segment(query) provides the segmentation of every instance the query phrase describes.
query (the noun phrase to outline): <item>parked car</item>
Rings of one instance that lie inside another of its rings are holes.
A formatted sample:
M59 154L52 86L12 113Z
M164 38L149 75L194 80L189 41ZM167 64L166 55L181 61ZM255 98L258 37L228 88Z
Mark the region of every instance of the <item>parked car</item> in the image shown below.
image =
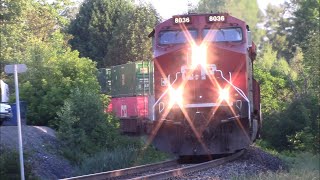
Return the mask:
M9 119L12 117L12 113L11 106L7 103L5 103L1 102L0 105L0 125L5 121L11 120Z

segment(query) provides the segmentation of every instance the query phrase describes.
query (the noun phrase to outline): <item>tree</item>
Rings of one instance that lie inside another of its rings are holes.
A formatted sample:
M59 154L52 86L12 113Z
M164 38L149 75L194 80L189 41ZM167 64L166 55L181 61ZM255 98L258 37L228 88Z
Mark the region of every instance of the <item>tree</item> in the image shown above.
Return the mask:
M12 1L6 0L1 5L5 10L1 20L1 63L7 64L10 63L25 63L28 67L28 71L20 76L20 87L21 99L27 101L28 107L28 123L35 125L42 125L55 124L48 121L53 121L56 116L56 112L63 104L63 102L70 94L71 89L85 86L91 88L93 92L99 93L99 88L96 77L97 71L93 62L86 58L79 58L79 53L71 50L67 43L68 36L61 31L68 21L59 14L67 4L68 0L57 0L54 4L50 4L45 1L25 0L19 1ZM7 81L13 90L13 77L6 77Z
M140 4L140 5L131 10L126 12L127 14L119 18L120 23L115 28L113 32L113 37L111 41L108 46L109 51L108 55L108 59L111 59L106 61L106 66L115 65L127 63L129 61L150 61L152 58L152 41L148 38L148 34L153 31L153 25L158 21L158 17L156 15L155 17L156 11L150 4ZM126 18L130 16L130 19Z
M214 13L223 12L227 10L226 6L227 2L227 0L219 0L215 1L211 0L200 0L198 4L191 12L204 13Z
M304 61L303 62L304 68L307 75L307 79L309 82L306 88L308 88L312 94L316 95L316 98L317 96L319 101L320 97L320 84L319 80L320 76L320 69L319 71L320 63L319 59L320 55L320 41L319 37L320 35L319 31L309 35L307 41L304 45L305 49Z
M320 1L318 0L292 0L290 5L295 5L296 10L293 13L292 22L293 20L293 27L291 36L288 39L290 43L291 46L295 46L297 45L301 47L302 47L304 51L306 47L302 46L302 44L307 42L309 37L311 37L309 35L315 36L319 32L320 24L320 16L319 12L320 6Z
M67 24L67 20L63 17L59 15L60 11L61 11L69 4L69 0L58 0L51 4L45 1L25 0L17 1L5 0L1 2L0 37L1 37L0 60L0 64L3 69L4 64L13 63L17 62L25 57L26 49L35 39L39 39L42 41L48 41L51 35L55 32L60 30ZM3 73L1 76L4 77Z
M90 60L86 58L79 58L78 52L74 51L67 47L61 45L64 41L62 34L56 33L54 38L52 36L52 43L47 43L36 41L28 47L26 56L23 61L28 67L27 73L21 77L21 85L20 87L21 99L27 101L28 105L28 117L31 121L31 124L38 125L56 125L53 121L56 116L56 113L63 104L64 100L70 95L72 89L79 87L88 87L94 92L99 93L99 86L96 78L97 70L94 63Z
M264 115L270 115L271 113L283 110L286 106L289 103L287 99L292 95L289 89L288 76L291 70L287 62L283 59L277 59L277 53L273 51L270 44L265 46L263 50L258 57L254 64L254 76L256 80L260 83L261 93L262 108Z
M70 42L73 48L79 50L81 57L89 57L98 63L98 67L103 67L125 63L129 61L144 60L149 60L152 58L150 50L151 48L151 41L146 35L151 32L158 19L156 12L150 5L144 5L142 4L136 5L127 0L96 0L90 1L86 0L83 4L77 17L70 25L69 32L75 37Z
M193 12L202 13L212 13L227 12L231 14L231 15L244 21L249 25L251 30L253 34L253 40L259 45L260 41L263 31L262 31L257 28L257 24L262 21L260 20L262 16L262 15L258 7L258 5L256 1L248 0L217 0L219 1L211 0L200 0L197 6L192 10Z
M112 149L119 145L120 136L113 121L113 117L104 113L104 107L99 94L92 92L88 87L83 87L79 88L72 89L70 96L64 101L64 105L59 109L57 118L56 119L59 125L58 134L59 139L61 139L64 144L63 152L66 157L75 162L81 162L83 158L102 149Z
M266 17L265 15L264 20L265 22L264 27L266 31L266 35L262 38L266 38L268 39L264 41L264 43L273 45L272 46L273 50L277 52L277 57L279 58L283 57L287 60L288 60L292 57L292 53L291 49L287 47L289 43L287 39L287 37L290 33L290 26L292 26L290 19L286 17L288 10L285 5L283 5L275 6L270 4L267 6L266 13Z

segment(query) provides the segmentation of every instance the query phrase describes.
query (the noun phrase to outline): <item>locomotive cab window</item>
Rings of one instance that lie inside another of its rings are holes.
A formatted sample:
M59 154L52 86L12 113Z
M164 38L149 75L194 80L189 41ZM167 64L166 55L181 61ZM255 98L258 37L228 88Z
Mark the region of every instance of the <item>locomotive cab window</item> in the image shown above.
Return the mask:
M186 38L190 35L193 39L196 39L198 35L197 31L195 30L182 31L180 30L174 30L170 31L161 31L159 34L159 44L162 45L179 44L186 43L188 42L188 38Z
M203 32L203 36L205 40L205 41L214 42L237 42L242 41L242 32L241 28L226 28L224 29L204 29Z

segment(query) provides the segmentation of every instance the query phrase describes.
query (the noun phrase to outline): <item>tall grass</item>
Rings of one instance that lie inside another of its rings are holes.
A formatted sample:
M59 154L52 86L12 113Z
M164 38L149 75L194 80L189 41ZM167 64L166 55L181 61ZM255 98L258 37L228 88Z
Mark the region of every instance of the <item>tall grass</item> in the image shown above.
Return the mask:
M248 177L249 176L235 178L233 179L245 180L243 179L256 180L276 180L274 179L281 180L319 180L320 178L320 169L319 154L315 155L314 155L310 153L303 152L297 153L291 153L285 152L277 155L286 163L290 170L286 171L270 172L270 171L262 173L259 174L254 176Z
M0 149L0 179L3 180L19 180L21 176L20 177L20 173L19 154L18 153L12 150L6 148L4 149ZM39 179L32 173L31 169L31 165L26 161L24 161L25 179L35 180ZM24 153L25 157L27 157L26 153L25 155Z
M107 150L97 153L90 157L84 160L78 167L76 174L79 175L88 174L107 171L124 168L144 164L160 161L167 159L169 156L161 152L155 150L154 148L150 147L144 149L142 148L140 149L134 146L129 146L125 148L124 147L120 148L110 151Z

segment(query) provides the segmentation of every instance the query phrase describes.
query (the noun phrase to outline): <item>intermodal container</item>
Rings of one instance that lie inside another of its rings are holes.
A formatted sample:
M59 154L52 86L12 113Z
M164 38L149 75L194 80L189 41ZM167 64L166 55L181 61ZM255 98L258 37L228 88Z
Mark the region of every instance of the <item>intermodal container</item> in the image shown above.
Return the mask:
M117 117L122 118L144 117L148 117L148 108L149 110L148 101L148 96L135 96L133 97L124 97L112 98L111 102L112 106L112 110L115 114Z
M111 93L111 97L123 97L147 95L153 94L153 67L152 62L146 61L141 61L139 62L135 62L111 67L111 86L112 84Z
M100 68L98 71L98 81L101 88L101 93L106 94L110 94L111 92L111 69L107 68Z

